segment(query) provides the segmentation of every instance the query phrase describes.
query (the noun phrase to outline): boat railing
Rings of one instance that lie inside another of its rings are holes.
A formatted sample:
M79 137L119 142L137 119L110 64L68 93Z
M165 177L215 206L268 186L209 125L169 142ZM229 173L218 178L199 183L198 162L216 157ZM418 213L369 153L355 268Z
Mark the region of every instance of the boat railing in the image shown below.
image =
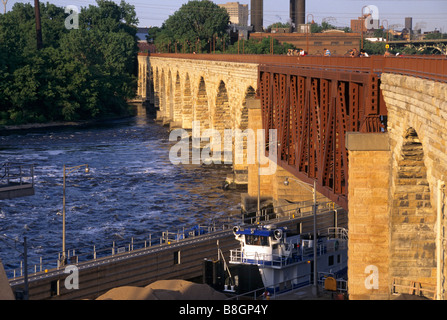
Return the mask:
M274 254L255 252L244 252L240 249L236 249L234 250L230 250L230 262L237 263L245 263L254 264L262 266L276 266L280 267L286 265L287 263L283 256L278 255Z
M278 295L298 289L308 287L311 283L311 273L302 275L288 280L276 283L269 287L264 286L254 290L250 291L231 297L227 300L258 300L275 299Z
M326 289L326 280L329 278L333 278L336 282L336 291L341 292L347 293L348 287L348 283L346 279L337 277L338 276L334 273L330 272L318 272L318 284L321 288Z
M348 240L348 231L346 228L340 227L332 227L328 228L328 237L330 238L334 238L344 240Z
M292 254L286 255L282 255L258 252L247 252L240 248L230 250L230 263L255 264L261 266L278 267L282 267L298 262L307 260L311 260L313 256L313 247L304 247L297 250ZM317 255L319 256L325 254L327 251L327 246L323 243L317 243Z
M228 300L258 300L275 299L286 293L292 293L312 286L312 273L308 273L280 282L276 283L268 287L264 286L257 289L230 297ZM318 272L318 280L317 284L321 291L328 290L325 286L326 282L324 281L329 277L333 277L336 282L336 292L346 294L348 289L347 284L347 280L341 278L337 278L333 273L323 272Z

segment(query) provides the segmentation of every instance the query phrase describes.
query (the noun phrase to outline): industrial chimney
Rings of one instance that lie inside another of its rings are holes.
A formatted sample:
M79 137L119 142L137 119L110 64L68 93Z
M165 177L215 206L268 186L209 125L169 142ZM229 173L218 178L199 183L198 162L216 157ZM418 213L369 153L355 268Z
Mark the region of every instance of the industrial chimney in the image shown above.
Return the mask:
M292 31L297 31L299 27L299 25L307 23L305 21L305 0L290 0L290 20L292 24Z
M256 32L262 32L263 30L263 0L251 0L251 24L253 27L253 31Z

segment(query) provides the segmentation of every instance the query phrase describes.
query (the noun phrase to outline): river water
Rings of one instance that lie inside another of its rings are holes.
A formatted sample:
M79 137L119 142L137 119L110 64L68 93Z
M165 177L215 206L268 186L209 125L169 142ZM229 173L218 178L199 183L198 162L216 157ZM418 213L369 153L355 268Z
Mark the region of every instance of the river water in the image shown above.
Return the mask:
M21 242L27 237L29 259L51 255L56 258L62 247L63 164L69 167L88 164L89 172L85 174L84 167L72 170L66 177L66 249L72 249L104 245L112 245L113 241L155 235L167 230L175 231L220 217L240 214L240 190L222 190L222 183L231 171L229 166L175 165L169 161L169 149L175 142L169 141L169 130L144 115L91 126L28 130L0 135L0 164L7 162L18 162L35 165L35 195L31 196L0 201L0 256L6 269L16 267L18 262L23 259L19 252L23 251L23 247L17 246L14 240Z

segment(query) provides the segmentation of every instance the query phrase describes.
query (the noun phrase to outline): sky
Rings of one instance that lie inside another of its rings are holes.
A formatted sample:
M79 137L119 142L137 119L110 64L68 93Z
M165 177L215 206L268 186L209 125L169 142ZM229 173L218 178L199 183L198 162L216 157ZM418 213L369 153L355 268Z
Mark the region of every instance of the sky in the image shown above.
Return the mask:
M436 29L447 34L447 0L306 0L306 19L312 20L312 15L315 22L320 23L326 21L333 25L341 27L350 27L350 19L355 19L361 16L363 6L375 6L378 10L378 17L384 26L396 30L401 30L404 26L406 17L413 17L413 29L422 29L422 31L432 31ZM124 0L135 7L140 27L161 26L164 21L189 0ZM289 0L264 0L264 27L277 22L287 22L289 18ZM39 0L43 2L49 2L61 6L74 5L80 8L96 4L96 0ZM250 0L213 0L217 4L222 4L228 2L237 2L250 5ZM8 0L7 11L11 9L14 3L23 2L34 3L34 0ZM364 8L364 13L368 13L368 8ZM4 7L0 2L1 13ZM114 0L117 4L121 0Z

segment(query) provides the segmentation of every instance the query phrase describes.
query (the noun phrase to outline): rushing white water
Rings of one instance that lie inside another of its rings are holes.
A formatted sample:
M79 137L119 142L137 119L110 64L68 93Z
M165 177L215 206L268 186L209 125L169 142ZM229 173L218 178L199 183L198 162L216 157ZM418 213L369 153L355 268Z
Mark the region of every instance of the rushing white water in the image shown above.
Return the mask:
M94 126L51 129L38 129L5 133L0 136L0 164L7 162L17 162L35 165L35 195L26 197L0 201L0 234L7 237L0 237L0 256L6 268L17 266L17 262L22 259L19 252L24 249L19 246L15 248L13 239L21 242L26 235L29 247L28 251L30 258L56 254L62 250L62 217L63 165L70 167L85 164L89 165L89 174L81 168L66 175L66 249L74 249L88 246L111 245L113 241L152 234L167 230L173 231L218 217L240 213L240 194L233 190L224 191L221 187L226 175L231 172L229 167L214 167L195 165L173 165L169 160L169 149L171 145L168 129L145 117L141 116Z

